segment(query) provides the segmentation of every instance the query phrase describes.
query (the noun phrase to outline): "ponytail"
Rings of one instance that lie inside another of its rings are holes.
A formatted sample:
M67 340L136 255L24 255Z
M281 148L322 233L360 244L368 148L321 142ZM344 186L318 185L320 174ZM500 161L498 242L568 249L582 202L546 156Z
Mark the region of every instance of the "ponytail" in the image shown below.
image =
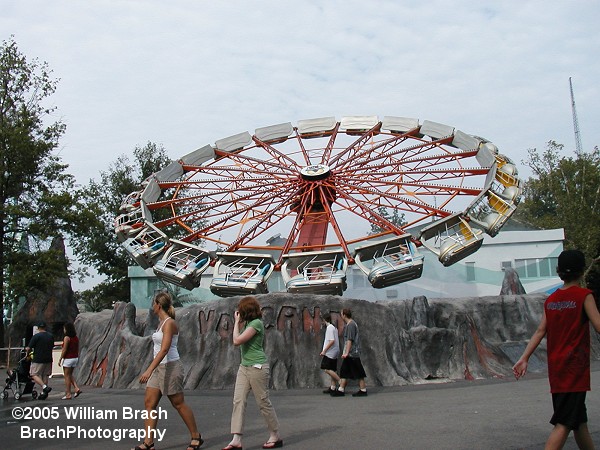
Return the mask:
M170 306L169 307L167 311L166 311L169 316L173 319L175 319L175 309L172 305Z
M161 309L162 309L173 319L175 319L175 310L172 303L172 298L170 294L166 292L160 292L155 296L154 302L160 305Z

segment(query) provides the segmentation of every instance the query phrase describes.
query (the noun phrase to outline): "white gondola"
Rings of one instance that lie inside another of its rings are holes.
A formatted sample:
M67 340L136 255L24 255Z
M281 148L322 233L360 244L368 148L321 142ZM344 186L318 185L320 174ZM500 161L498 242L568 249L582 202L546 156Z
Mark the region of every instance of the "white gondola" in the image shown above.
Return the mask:
M404 134L418 129L420 125L418 119L413 118L409 118L390 116L384 116L382 123L382 129L390 132L396 134Z
M481 167L492 167L493 164L497 162L496 157L498 151L497 147L493 144L489 142L481 142L478 148L476 158Z
M158 172L154 173L154 178L159 182L163 182L174 181L178 179L183 173L183 169L179 161L174 161L168 165Z
M379 121L377 116L346 116L341 118L340 125L340 130L344 132L349 135L361 135L366 132L372 129L378 125Z
M143 213L143 209L140 203L138 203L138 207L118 216L114 220L114 230L118 240L121 243L134 236L143 228L144 224Z
M354 254L355 262L362 272L367 276L369 281L374 288L382 288L419 278L422 274L424 257L417 252L416 248L412 242L410 233L381 240L365 245L356 248Z
M157 178L153 177L148 182L145 188L142 192L141 197L141 201L145 202L146 204L156 202L160 196L162 191L158 183Z
M119 209L122 212L128 212L139 208L139 203L143 191L142 190L138 191L135 191L129 194L122 202Z
M246 146L251 145L253 141L251 136L247 131L218 140L215 143L217 149L221 151L228 152L234 152L241 149Z
M293 132L293 128L291 122L281 124L258 128L255 131L255 137L261 141L265 143L272 144L284 142Z
M477 251L481 246L483 242L483 231L479 229L471 227L465 218L458 214L454 214L436 222L422 229L420 235L420 239L424 246L437 255L440 262L445 266L449 266Z
M522 193L522 188L520 179L516 177L510 176L510 180L504 176L507 175L500 172L496 163L494 163L487 175L482 192L484 194L488 191L492 192L502 199L509 203L517 204ZM480 194L472 203L474 206L482 195Z
M477 150L478 152L481 144L481 140L469 134L465 133L460 130L455 130L453 138L451 145L465 151L473 151Z
M506 200L489 188L488 190L481 193L467 209L465 213L473 222L484 229L487 234L493 237L497 235L500 230L512 215L516 209L515 202Z
M124 248L137 263L144 269L151 268L166 250L169 239L165 233L150 223L146 223L140 231L133 237L126 240L123 244Z
M496 177L490 184L489 189L501 198L507 202L516 204L519 202L522 192L522 188L519 179L515 179L515 184L505 185Z
M518 204L523 190L521 186L521 180L515 177L511 177L513 180L507 184L502 183L507 179L503 176L498 176L502 172L497 171L495 176L489 185L489 188L494 194L510 203Z
M299 135L304 139L322 137L331 135L337 124L336 117L325 117L322 118L299 120L297 124L297 130Z
M497 159L497 168L494 175L495 181L503 186L502 191L498 190L493 190L502 198L510 202L518 203L523 190L521 181L517 176L516 166L511 162L507 162L508 159L500 155Z
M154 264L153 269L156 276L166 281L190 290L194 289L200 285L201 274L209 267L211 259L209 253L205 250L199 247L189 243L172 239L171 244L161 259Z
M338 250L334 251L322 251L302 252L282 255L283 262L281 273L286 286L286 290L291 293L301 293L324 294L342 295L347 286L346 279L346 272L348 263L346 255L343 251Z
M498 170L503 173L513 176L518 176L518 170L516 165L510 158L506 156L498 153L495 157L498 165Z
M424 120L421 126L420 130L420 134L428 136L433 140L437 140L453 136L454 132L454 127L439 123L427 120Z
M198 166L202 164L207 161L211 160L215 158L214 148L210 145L206 145L182 157L180 161L183 166Z
M268 254L217 252L218 261L215 265L214 270L213 278L211 282L210 289L214 294L223 297L227 297L251 294L261 294L268 293L267 280L271 274L275 266L275 262L272 256Z

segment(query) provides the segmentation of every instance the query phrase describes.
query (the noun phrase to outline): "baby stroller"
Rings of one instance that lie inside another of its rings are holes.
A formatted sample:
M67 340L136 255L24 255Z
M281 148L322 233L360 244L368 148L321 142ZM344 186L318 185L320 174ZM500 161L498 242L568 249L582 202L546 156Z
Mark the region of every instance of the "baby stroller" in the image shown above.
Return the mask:
M32 394L31 395L33 399L37 399L38 393L35 389L35 384L29 374L31 362L24 349L21 352L21 358L19 361L16 369L9 369L7 372L6 384L2 392L2 399L6 399L9 395L9 391L12 391L14 397L17 401L24 395Z

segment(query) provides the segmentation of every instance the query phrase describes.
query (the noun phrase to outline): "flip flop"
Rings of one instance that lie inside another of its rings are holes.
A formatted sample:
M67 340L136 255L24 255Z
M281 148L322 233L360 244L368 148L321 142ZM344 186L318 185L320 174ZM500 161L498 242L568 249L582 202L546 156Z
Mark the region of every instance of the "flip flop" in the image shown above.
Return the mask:
M73 398L71 397L64 396L60 399L65 400L70 400Z
M83 393L82 392L81 390L77 390L79 391L75 392L74 397L76 398Z
M272 442L274 441L268 441L261 447L264 449L279 448L283 447L283 440L279 439L279 440Z

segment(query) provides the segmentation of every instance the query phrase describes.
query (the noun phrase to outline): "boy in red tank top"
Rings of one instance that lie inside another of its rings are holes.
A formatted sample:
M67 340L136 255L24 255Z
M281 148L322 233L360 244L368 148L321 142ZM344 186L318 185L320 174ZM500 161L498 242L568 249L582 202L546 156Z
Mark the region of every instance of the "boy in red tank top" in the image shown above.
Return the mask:
M559 255L557 273L565 284L546 299L541 322L522 355L512 369L517 380L526 373L529 358L545 336L547 341L548 374L551 390L554 413L550 421L554 427L546 443L546 449L562 449L571 430L580 449L593 449L594 447L587 425L588 418L585 402L586 392L590 390L590 340L589 321L600 333L600 316L591 290L580 287L585 267L585 255L577 250L566 250Z

